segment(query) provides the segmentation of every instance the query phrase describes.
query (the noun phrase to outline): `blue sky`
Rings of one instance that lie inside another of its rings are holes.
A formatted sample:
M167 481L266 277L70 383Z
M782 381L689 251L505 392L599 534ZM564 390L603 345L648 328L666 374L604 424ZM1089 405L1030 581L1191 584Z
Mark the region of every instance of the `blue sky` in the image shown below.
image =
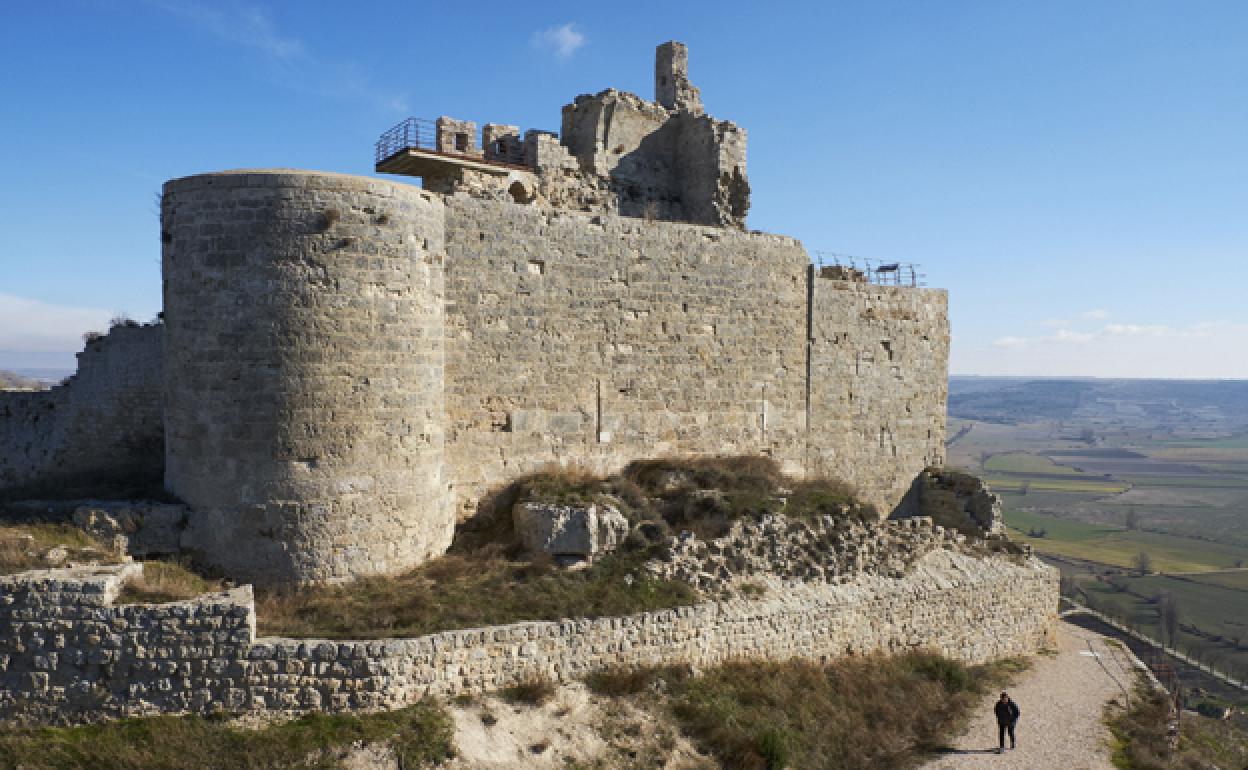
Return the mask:
M460 117L557 130L560 107L576 95L614 86L652 98L653 46L671 38L689 43L691 75L711 113L748 128L753 228L799 236L809 248L921 263L932 285L949 288L954 336L951 370L961 374L1248 377L1248 44L1248 3L1128 0L799 3L346 3L179 0L11 3L0 26L0 213L0 367L70 366L82 331L102 327L115 312L150 319L160 304L157 192L166 178L227 168L289 166L371 175L372 145L379 133L408 115Z

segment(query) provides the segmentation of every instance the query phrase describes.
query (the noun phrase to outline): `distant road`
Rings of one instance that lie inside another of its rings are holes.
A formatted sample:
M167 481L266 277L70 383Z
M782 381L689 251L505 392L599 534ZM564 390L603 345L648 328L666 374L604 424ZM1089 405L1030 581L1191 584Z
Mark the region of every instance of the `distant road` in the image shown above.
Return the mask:
M974 426L974 422L966 422L960 430L956 434L945 441L945 447L949 447L969 434Z

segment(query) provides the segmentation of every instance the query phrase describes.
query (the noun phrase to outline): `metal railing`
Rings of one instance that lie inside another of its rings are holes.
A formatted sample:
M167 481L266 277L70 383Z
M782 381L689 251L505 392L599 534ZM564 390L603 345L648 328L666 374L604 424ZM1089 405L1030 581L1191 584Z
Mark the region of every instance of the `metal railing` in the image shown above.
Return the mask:
M418 149L450 156L458 156L486 162L514 166L526 166L524 141L519 137L509 137L495 140L479 151L468 152L440 149L437 120L410 117L382 133L375 145L375 163L380 163L408 149ZM475 147L475 137L472 141Z
M826 251L815 250L812 254L812 261L820 275L851 280L858 280L878 285L914 287L926 287L926 275L918 271L920 266L916 264L874 259Z
M413 117L403 121L381 134L375 146L375 162L379 163L407 149L437 150L437 133L435 121Z

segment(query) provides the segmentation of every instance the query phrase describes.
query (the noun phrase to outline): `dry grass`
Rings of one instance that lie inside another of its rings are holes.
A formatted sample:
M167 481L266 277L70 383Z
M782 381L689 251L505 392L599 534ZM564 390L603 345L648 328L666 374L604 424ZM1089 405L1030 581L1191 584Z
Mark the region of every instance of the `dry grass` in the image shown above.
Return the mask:
M440 631L533 620L623 615L690 604L697 600L697 593L685 583L652 579L639 570L647 555L643 552L608 555L586 570L558 571L547 561L523 563L478 554L472 557L450 554L398 577L361 579L347 586L320 586L294 590L266 589L257 593L257 611L261 633L295 637L376 638L391 636L417 636Z
M915 653L894 657L878 656L843 658L825 665L799 661L780 663L733 662L691 676L688 667L630 668L594 673L585 682L597 694L615 697L636 696L644 707L668 718L727 769L762 770L784 767L831 770L904 767L948 741L984 692L1003 685L1026 664L1014 660L986 667L968 667L935 654Z
M149 561L144 563L143 575L126 583L116 603L120 604L141 603L162 603L186 600L208 593L222 590L222 584L208 580L193 572L184 565L172 562Z
M796 661L783 663L729 663L695 678L684 678L671 683L671 710L684 731L729 768L756 770L789 767L829 770L903 767L947 741L970 709L979 701L979 694L1002 683L1010 667L970 668L934 654L916 653L894 657L845 658L826 665Z
M165 716L70 728L16 729L0 732L0 770L90 770L156 768L167 770L268 770L272 768L296 768L322 770L342 767L338 756L355 742L388 743L397 753L403 768L428 767L453 754L453 729L449 716L437 703L425 702L396 711L366 715L313 715L258 730L244 730L213 719Z
M120 559L111 546L92 537L79 528L67 525L40 523L0 526L0 574L9 574L31 569L47 568L53 565L45 558L48 551L58 546L65 548L65 562L82 562L117 563Z

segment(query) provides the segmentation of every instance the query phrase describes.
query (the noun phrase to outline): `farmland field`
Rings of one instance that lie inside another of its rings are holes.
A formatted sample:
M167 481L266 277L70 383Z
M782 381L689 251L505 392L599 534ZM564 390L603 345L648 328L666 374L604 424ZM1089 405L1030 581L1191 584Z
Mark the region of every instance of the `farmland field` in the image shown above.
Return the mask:
M1162 533L1128 530L1122 527L1096 524L1021 511L1007 509L1005 518L1012 539L1031 544L1040 553L1087 560L1125 569L1132 568L1141 552L1147 553L1154 569L1163 572L1194 572L1232 568L1238 563L1248 563L1248 547L1183 537ZM1030 533L1045 533L1038 537Z
M947 448L948 464L981 476L1002 498L1010 539L1025 542L1063 570L1065 591L1075 591L1079 599L1124 619L1157 639L1162 632L1157 597L1164 593L1177 608L1180 626L1175 642L1202 659L1241 677L1248 676L1248 569L1236 569L1248 563L1248 382L989 380L977 377L960 384L956 377L950 383L950 425L958 425L959 439ZM1148 575L1135 570L1141 553L1147 554Z

